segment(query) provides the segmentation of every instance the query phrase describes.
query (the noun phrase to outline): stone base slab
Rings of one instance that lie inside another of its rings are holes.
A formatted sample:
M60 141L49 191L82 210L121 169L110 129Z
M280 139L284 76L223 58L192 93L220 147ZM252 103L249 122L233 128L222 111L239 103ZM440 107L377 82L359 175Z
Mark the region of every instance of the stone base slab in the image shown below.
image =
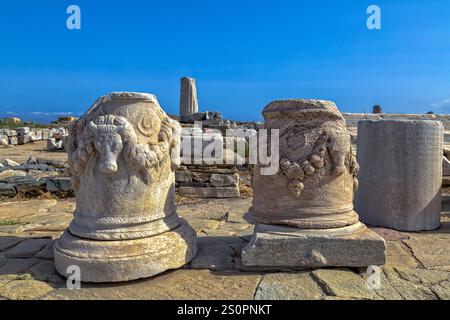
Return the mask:
M248 245L242 249L242 265L250 267L269 267L273 269L294 268L345 267L366 267L372 265L382 266L386 261L386 245L383 239L363 224L359 222L351 226L333 229L299 229L281 226L259 224L255 227L255 232Z
M79 266L81 273L81 282L118 282L150 277L171 269L176 269L182 267L193 259L197 252L197 246L196 233L184 220L179 227L171 231L155 236L133 240L113 241L102 241L79 238L67 231L56 241L54 252L56 270L63 276L68 277L67 268L72 265Z

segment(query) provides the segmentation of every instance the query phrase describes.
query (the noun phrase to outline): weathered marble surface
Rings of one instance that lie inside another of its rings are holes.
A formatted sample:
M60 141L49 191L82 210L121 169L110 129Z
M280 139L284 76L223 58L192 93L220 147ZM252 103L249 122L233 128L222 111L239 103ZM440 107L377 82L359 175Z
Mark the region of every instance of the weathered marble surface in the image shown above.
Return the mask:
M261 164L255 167L252 184L254 195L253 205L250 211L252 218L258 223L251 241L242 251L242 263L249 267L271 267L276 270L283 267L302 268L311 268L324 266L361 267L372 265L383 265L385 261L385 244L383 239L358 222L358 215L353 209L353 196L358 187L357 177L359 166L352 151L350 136L347 131L345 121L335 104L329 101L297 99L271 102L264 110L265 128L271 130L279 130L279 173L270 175L263 175Z
M278 174L272 175L262 175L259 167L255 167L253 182L254 200L251 212L256 221L266 224L279 224L302 228L321 229L342 227L354 224L358 221L358 216L353 210L353 195L358 183L356 178L359 167L351 150L350 137L346 130L345 122L335 104L329 101L297 99L293 100L274 101L264 109L263 114L266 120L264 128L279 130L280 170Z
M416 231L437 229L440 225L443 145L443 125L437 121L413 120L384 120L382 121L360 121L358 128L358 160L361 166L360 187L356 195L355 204L362 221L368 224L400 230Z
M196 84L195 79L190 78L186 77L181 78L180 101L180 116L186 116L198 113L198 104Z
M100 284L83 283L81 290L70 290L65 287L65 279L58 275L54 267L51 252L52 238L58 237L69 224L75 203L71 201L39 200L5 202L0 204L0 299L195 299L420 299L450 299L450 248L447 244L450 240L450 214L442 214L442 227L436 231L415 233L384 230L377 229L386 239L388 249L387 262L381 280L382 288L378 290L367 289L365 270L351 269L326 269L280 272L251 271L243 272L236 269L232 262L237 260L241 249L248 241L253 231L243 217L251 205L251 199L236 199L232 200L214 199L179 205L177 212L193 226L201 237L198 256L185 269L169 272L147 279L124 283ZM48 243L42 250L36 253L30 251L20 259L5 257L6 253L27 240L47 239ZM10 220L9 225L4 224L6 220Z
M179 226L171 231L149 237L145 237L131 240L109 241L88 240L75 237L66 231L58 240L55 246L55 255L57 259L57 269L60 274L65 275L64 271L71 265L77 265L81 269L82 282L118 282L150 277L170 269L177 269L190 261L196 254L196 237L188 223L184 222Z
M379 236L359 222L351 226L332 229L300 229L278 226L260 224L256 226L255 233L247 247L243 248L242 257L243 265L258 267L258 266L271 267L276 270L287 267L294 268L314 268L330 266L336 266L359 267L373 265L384 265L386 261L384 241L380 241Z
M57 242L55 246L55 264L59 274L66 275L67 266L78 265L81 269L81 281L98 282L126 281L151 276L169 269L179 268L191 260L196 254L196 234L187 223L183 223L177 214L175 203L175 185L174 170L179 164L179 124L167 116L160 106L155 96L148 94L120 92L110 94L97 100L87 113L71 126L67 150L76 198L76 209L70 227Z

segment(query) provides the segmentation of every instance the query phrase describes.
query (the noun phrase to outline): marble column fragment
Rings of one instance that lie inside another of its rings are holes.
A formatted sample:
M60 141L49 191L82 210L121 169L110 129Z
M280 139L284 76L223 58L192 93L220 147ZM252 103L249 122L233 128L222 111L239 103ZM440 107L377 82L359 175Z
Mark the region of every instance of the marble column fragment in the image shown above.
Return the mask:
M55 266L60 275L67 276L70 265L80 267L81 282L115 282L150 277L170 269L180 268L191 260L196 254L196 232L176 213L174 169L179 165L179 153L171 151L178 150L180 125L169 118L160 106L155 96L141 93L118 92L112 93L97 100L84 116L71 125L67 149L76 197L76 209L70 226L55 244Z
M196 84L195 79L186 77L182 77L181 80L180 104L180 116L185 116L194 114L198 112L198 102Z
M242 251L242 264L252 267L271 267L275 269L292 268L310 268L332 266L362 267L372 265L383 265L385 261L385 241L361 223L353 207L354 192L358 187L357 175L359 167L351 148L350 137L347 131L344 119L334 102L318 100L295 99L271 102L264 110L265 128L269 130L279 130L279 156L280 160L278 173L270 175L262 175L261 164L255 167L252 183L254 194L253 205L250 211L253 220L257 222L254 234L250 242Z

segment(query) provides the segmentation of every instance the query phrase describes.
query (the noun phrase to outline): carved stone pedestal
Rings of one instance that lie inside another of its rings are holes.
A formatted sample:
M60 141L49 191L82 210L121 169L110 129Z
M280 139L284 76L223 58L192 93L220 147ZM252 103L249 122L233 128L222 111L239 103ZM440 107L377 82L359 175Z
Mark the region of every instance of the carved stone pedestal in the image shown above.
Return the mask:
M338 267L365 267L371 265L385 265L385 245L378 235L371 231L363 224L359 222L350 226L331 229L301 229L281 226L260 224L256 226L255 233L250 242L242 251L242 263L247 266L260 267L271 267L275 269L287 269L315 268L331 266Z
M175 183L174 170L179 164L179 124L168 117L164 112L153 95L136 93L113 93L99 99L88 112L71 126L67 149L76 199L76 209L70 227L55 244L55 266L60 275L67 276L68 266L76 266L80 268L81 281L90 282L113 282L131 280L152 276L167 270L181 267L190 261L196 254L196 235L194 230L177 215L175 203Z
M154 236L130 240L114 241L107 241L91 240L74 236L69 231L65 232L55 245L56 268L60 274L65 275L68 267L72 265L79 266L81 273L81 281L86 282L117 282L154 276L167 270L180 268L194 257L196 252L196 233L184 220L181 225L173 230Z
M328 266L343 266L362 267L370 265L383 265L385 261L385 244L383 239L359 222L359 217L353 209L353 195L358 186L357 176L359 167L351 149L350 137L346 129L345 121L334 103L328 101L299 99L295 100L274 101L264 109L265 128L271 130L279 130L279 170L276 174L264 175L260 165L255 167L252 183L254 194L253 205L249 213L258 224L252 239L242 252L242 264L252 267L275 267L310 268Z

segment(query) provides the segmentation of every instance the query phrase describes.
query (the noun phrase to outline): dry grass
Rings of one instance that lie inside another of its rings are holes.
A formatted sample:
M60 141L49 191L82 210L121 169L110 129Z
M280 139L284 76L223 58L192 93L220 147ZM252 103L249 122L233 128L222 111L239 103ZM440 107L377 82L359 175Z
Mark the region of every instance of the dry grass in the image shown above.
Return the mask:
M12 197L0 197L0 203L3 202L20 201L24 201L32 199L45 200L50 200L54 199L57 200L71 198L75 195L71 192L59 192L51 193L38 188L35 189L28 189L24 191L20 191L16 196Z
M17 225L21 223L17 221L7 220L0 220L0 226L6 226Z

